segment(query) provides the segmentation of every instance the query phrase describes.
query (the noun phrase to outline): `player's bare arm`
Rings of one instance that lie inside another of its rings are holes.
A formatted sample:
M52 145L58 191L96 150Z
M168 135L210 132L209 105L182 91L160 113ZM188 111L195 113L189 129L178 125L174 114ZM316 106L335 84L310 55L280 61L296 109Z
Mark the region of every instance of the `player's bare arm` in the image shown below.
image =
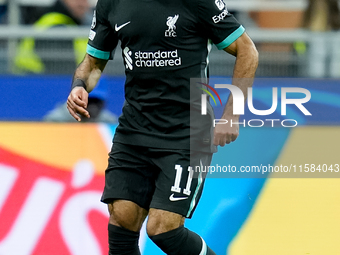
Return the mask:
M77 121L81 121L81 116L89 118L90 116L88 111L86 110L88 101L88 93L93 90L97 83L106 65L107 60L98 59L86 54L86 55L83 61L78 67L75 72L73 80L73 85L75 82L80 83L81 86L77 86L73 88L68 97L67 103L67 107L70 113Z
M258 53L254 44L247 34L243 33L238 39L234 41L231 45L224 49L228 53L236 56L236 60L234 68L232 84L235 85L242 90L244 96L247 97L247 93L248 87L252 86L255 74L258 64ZM222 146L236 140L239 134L239 124L233 124L232 126L228 125L216 125L214 133L214 144ZM233 115L233 99L231 93L228 100L223 114L221 119L225 119L229 121L235 123L239 122L239 115Z

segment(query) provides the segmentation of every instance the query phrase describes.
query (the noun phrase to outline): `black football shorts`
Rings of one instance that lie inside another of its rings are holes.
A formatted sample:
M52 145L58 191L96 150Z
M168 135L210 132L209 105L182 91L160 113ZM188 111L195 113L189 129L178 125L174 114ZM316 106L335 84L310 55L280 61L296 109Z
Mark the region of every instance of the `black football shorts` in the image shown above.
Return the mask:
M195 170L210 165L212 157L212 153L192 152L185 150L181 150L150 148L139 146L128 145L119 143L114 143L109 154L109 162L105 174L105 186L101 200L103 203L110 203L114 200L119 199L131 201L148 210L150 208L160 209L180 214L190 219L201 196L205 178L204 173ZM190 166L201 166L199 167L192 167Z

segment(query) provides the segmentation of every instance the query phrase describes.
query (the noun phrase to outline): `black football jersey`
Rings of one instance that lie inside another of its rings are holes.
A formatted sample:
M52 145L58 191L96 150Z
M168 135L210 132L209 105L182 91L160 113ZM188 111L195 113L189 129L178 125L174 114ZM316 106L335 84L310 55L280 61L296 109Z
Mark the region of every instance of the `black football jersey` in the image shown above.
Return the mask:
M126 75L125 90L125 102L114 139L115 142L158 148L177 149L190 149L189 141L190 131L190 78L206 78L209 60L208 55L213 43L220 49L224 49L244 33L244 29L228 11L225 4L222 0L98 0L90 32L87 53L94 57L108 60L120 40ZM113 94L111 100L115 100Z

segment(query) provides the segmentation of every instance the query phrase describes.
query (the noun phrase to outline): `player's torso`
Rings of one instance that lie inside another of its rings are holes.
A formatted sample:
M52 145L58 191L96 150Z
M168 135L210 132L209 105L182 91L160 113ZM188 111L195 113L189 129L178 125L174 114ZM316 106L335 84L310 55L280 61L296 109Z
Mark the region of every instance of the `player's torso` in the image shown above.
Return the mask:
M126 70L134 72L144 71L142 72L168 71L182 69L194 65L198 65L202 62L203 54L206 54L207 39L202 36L197 23L197 12L193 9L195 5L186 0L115 0L113 4L115 6L109 14L109 21L117 36L121 42Z
M116 142L139 144L143 146L174 148L189 148L190 104L190 79L204 76L207 63L208 45L208 39L204 34L204 29L199 27L197 6L193 0L114 0L108 18L110 26L121 43L122 54L126 71L126 78L125 95L127 102L123 110L123 114L120 118L115 139Z

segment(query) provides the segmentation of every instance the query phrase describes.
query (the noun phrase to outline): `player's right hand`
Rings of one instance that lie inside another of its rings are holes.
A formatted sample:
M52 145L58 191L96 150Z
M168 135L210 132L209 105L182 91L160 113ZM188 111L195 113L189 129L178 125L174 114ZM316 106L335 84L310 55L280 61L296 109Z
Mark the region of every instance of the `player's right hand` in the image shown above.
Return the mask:
M228 144L235 141L239 135L239 124L235 124L239 122L239 117L235 117L231 118L225 119L228 120L228 124L221 124L217 123L214 129L214 142L213 140L214 145L218 146L219 145L223 147L227 144ZM232 127L229 123L233 123Z
M67 108L69 112L77 121L81 121L81 116L85 117L90 118L90 114L89 113L86 109L88 104L88 93L84 88L80 87L77 87L73 88L68 97L67 102Z

